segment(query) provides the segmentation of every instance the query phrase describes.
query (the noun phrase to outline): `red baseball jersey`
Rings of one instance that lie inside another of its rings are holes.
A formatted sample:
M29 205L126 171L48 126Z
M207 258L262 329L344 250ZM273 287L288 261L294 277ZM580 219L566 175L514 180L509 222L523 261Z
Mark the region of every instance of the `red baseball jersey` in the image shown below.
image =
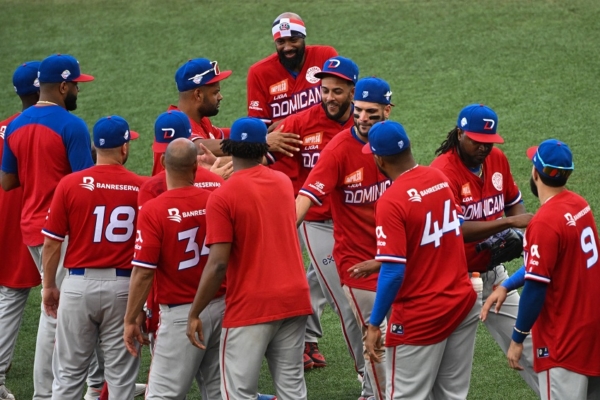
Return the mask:
M321 103L320 80L313 75L320 72L323 65L328 59L337 55L336 50L329 46L305 46L305 59L302 69L297 75L293 74L282 65L276 52L251 66L248 72L247 81L247 94L248 116L262 119L268 125L317 104ZM287 157L270 167L283 172L293 180L297 177L296 164L293 159Z
M298 134L303 143L301 147L301 152L293 157L297 167L298 173L298 179L293 181L295 195L301 189L309 174L318 160L321 152L334 136L341 131L353 127L353 121L352 115L344 122L339 122L328 118L326 113L322 106L315 106L286 118L280 125L284 132L290 132ZM329 196L323 199L324 205L311 207L305 218L306 221L319 221L331 219L331 213L329 203Z
M456 203L447 178L438 170L428 167L418 166L401 175L382 196L376 206L376 221L377 251L376 260L387 263L402 263L406 265L404 280L393 304L386 335L386 346L392 347L404 344L422 346L438 343L446 339L463 320L473 307L477 296L469 279L460 226L460 208Z
M30 288L39 285L41 281L40 274L29 251L23 242L20 226L23 190L20 187L8 192L0 190L0 220L4 226L0 230L0 254L2 254L2 266L0 269L0 286L5 286L13 288ZM0 162L1 164L4 142L4 137L8 124L17 117L20 113L18 113L0 123Z
M525 279L543 282L548 284L545 300L542 310L532 330L532 336L535 355L534 368L537 373L556 367L564 368L577 373L590 376L600 376L600 363L597 358L600 353L600 341L596 338L600 330L600 314L597 309L600 302L600 291L598 285L600 278L599 246L600 242L596 225L590 206L584 198L568 190L564 190L547 201L541 206L527 227L524 246L526 271Z
M373 274L368 277L358 279L350 277L347 269L360 262L372 259L376 252L374 204L392 183L378 169L371 155L361 153L365 143L356 135L353 128L338 133L322 151L318 162L313 168L299 193L310 198L317 205L322 205L324 200L329 194L331 211L334 222L334 258L342 284L355 288L376 291L378 274Z
M449 180L450 186L455 196L456 202L461 205L462 210L465 221L490 221L504 217L505 208L513 206L520 202L522 198L519 189L513 179L507 158L502 151L494 147L482 164L483 174L481 178L477 176L466 167L455 149L450 150L434 159L430 166L442 170ZM478 253L475 249L477 242L464 243L469 271L485 272L492 256L488 249Z
M205 244L206 230L206 204L211 192L195 187L186 187L167 191L146 203L140 212L137 228L135 252L132 263L136 267L155 269L156 297L157 304L183 304L192 303L197 290L199 281L205 266L209 251ZM221 296L225 293L223 285L216 296Z
M226 276L227 284L226 307L223 322L224 328L253 325L312 313L307 282L295 222L295 203L291 181L281 173L260 165L252 168L236 171L223 186L212 193L207 204L207 246L219 243L231 243L231 251Z
M213 125L208 117L203 117L199 123L190 118L189 119L191 125L192 133L191 140L202 139L224 139L229 137L230 128L218 128ZM153 152L153 161L152 176L153 176L164 170L164 169L160 162L160 158L163 153ZM179 110L177 106L173 105L169 105L168 111L175 110Z
M148 201L157 197L161 194L167 191L166 177L166 173L164 170L147 179L141 187L138 198L138 203L140 208ZM195 177L194 186L211 191L213 191L219 187L224 183L224 179L204 168L198 167Z
M106 268L131 269L132 251L135 241L135 228L137 213L137 198L140 187L145 179L129 171L123 165L99 165L71 174L63 178L57 186L42 233L48 237L62 242L68 233L69 239L64 262L65 268Z
M53 106L32 106L22 112L10 125L6 130L2 165L3 172L17 174L23 191L23 205L21 217L21 229L24 243L29 246L39 246L45 241L41 232L49 209L54 191L59 182L64 176L93 166L90 136L87 126L83 120L59 106Z

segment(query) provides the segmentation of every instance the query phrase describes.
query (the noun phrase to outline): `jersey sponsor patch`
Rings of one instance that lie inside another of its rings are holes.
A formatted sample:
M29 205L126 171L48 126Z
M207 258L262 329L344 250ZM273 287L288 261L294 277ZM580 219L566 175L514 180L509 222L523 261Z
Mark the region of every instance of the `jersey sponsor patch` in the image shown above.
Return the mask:
M187 218L192 217L201 216L206 214L206 210L204 209L188 211L183 211L185 212L180 213L179 209L175 208L171 208L167 210L168 214L167 218L172 221L180 223L181 222L183 218Z
M404 334L404 329L403 325L399 324L392 324L391 327L390 331L395 334L402 335Z
M7 126L0 126L0 138L3 139L5 138L5 133Z
M543 348L538 348L536 351L538 359L539 358L545 358L549 357L549 351L547 347L541 347Z
M83 177L83 183L79 184L82 187L90 191L93 191L94 189L94 178L92 177Z
M576 226L576 222L581 218L591 211L591 209L589 205L574 215L570 213L565 213L564 216L567 221L567 226Z
M270 95L275 95L285 93L288 91L288 79L285 79L281 81L274 84L270 86L269 91Z
M499 172L495 172L492 176L492 183L495 189L499 191L502 191L503 189L503 177L501 173Z
M303 138L303 145L305 146L318 145L322 144L323 138L323 132L319 132L312 134L308 135Z
M469 182L465 183L467 184L462 185L461 192L461 196L464 197L471 197L472 195Z
M322 260L322 264L325 265L335 264L335 262L332 255L331 254Z
M314 84L319 82L320 78L315 77L315 74L321 72L321 70L318 66L309 67L306 73L306 80L310 83Z
M364 168L360 168L360 169L349 174L344 178L344 184L346 185L350 185L358 183L361 183L363 180L363 174Z

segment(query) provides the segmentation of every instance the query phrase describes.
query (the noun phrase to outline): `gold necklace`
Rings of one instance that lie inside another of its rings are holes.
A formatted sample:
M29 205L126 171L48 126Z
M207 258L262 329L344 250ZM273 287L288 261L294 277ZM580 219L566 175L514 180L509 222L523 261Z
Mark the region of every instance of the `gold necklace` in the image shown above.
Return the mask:
M48 101L39 100L37 103L38 104L54 105L58 105L56 103Z

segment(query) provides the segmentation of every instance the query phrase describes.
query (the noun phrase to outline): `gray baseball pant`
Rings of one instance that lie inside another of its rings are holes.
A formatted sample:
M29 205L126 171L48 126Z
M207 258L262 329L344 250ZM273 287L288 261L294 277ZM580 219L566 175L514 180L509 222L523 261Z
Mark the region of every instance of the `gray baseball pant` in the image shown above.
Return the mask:
M0 286L0 325L2 328L2 335L0 335L0 385L6 384L6 372L12 360L14 352L16 341L21 324L23 315L30 290L30 288L23 288L17 289L4 286Z
M180 400L184 399L191 387L195 378L201 391L203 400L221 400L219 360L219 354L221 327L225 306L224 296L212 300L200 315L203 326L203 331L205 350L201 350L193 346L186 337L188 315L192 304L186 304L174 306L160 305L160 319L148 381L146 400Z
M115 268L86 268L84 275L67 275L62 283L57 322L56 335L52 364L54 379L52 387L52 400L80 400L83 394L84 384L88 369L92 361L96 357L95 352L98 342L104 356L105 368L104 372L109 391L109 400L133 400L140 359L130 355L125 346L123 339L124 326L123 322L127 304L130 278L117 276Z
M307 393L304 378L303 357L306 316L298 316L261 324L231 328L223 328L221 334L220 360L221 376L221 390L223 400L257 400L258 382L263 357L266 357L278 400L307 400Z
M402 345L386 348L386 367L388 376L386 392L386 400L408 399L413 400L463 400L467 398L470 381L478 319L482 304L475 302L474 306L454 332L446 339L436 344L425 346Z
M384 349L376 351L381 361L380 363L372 363L364 345L367 333L367 329L374 304L376 292L372 291L353 288L344 285L343 290L349 302L357 322L361 326L363 346L363 355L365 362L365 368L368 377L373 387L374 396L378 400L384 400L386 391L386 366L385 361L386 357L386 353ZM382 342L385 343L387 324L386 320L380 325Z
M36 340L36 349L34 358L33 381L34 391L33 400L47 400L52 398L52 385L54 377L52 370L52 359L55 341L56 324L56 320L46 314L42 304ZM88 373L88 386L97 386L104 382L104 374L102 368L99 367L95 357L90 366ZM61 246L61 253L56 278L56 283L59 291L66 272L63 266L65 252L68 245L68 237L66 237ZM37 246L27 246L35 263L43 279L42 256L42 251L43 245Z
M488 313L488 317L484 323L489 332L506 355L511 341L513 329L517 319L520 294L515 290L509 293L498 314L494 312ZM524 380L538 396L540 394L538 377L533 368L533 360L534 354L531 336L528 336L523 343L524 347L521 363L524 369L518 372ZM498 265L491 271L482 274L483 284L483 304L495 288L505 280L509 278L504 265Z
M306 270L306 275L309 287L309 291L313 313L307 318L307 321L305 335L305 343L317 343L319 338L323 336L322 327L320 321L325 306L327 302L318 280L316 272L312 262L310 262ZM306 248L306 243L301 233L302 227L298 227L298 235L301 248L304 252Z
M342 286L335 262L332 255L334 243L333 230L333 220L321 222L305 221L300 228L302 238L307 248L308 253L314 267L315 277L327 302L338 315L344 339L351 357L354 361L356 371L364 377L365 360L362 355L363 349L362 333ZM362 396L367 397L374 395L370 380L367 375L363 380Z
M557 367L538 373L541 400L559 400L563 399L576 400L600 400L600 377L596 377L588 376L576 373L563 368Z

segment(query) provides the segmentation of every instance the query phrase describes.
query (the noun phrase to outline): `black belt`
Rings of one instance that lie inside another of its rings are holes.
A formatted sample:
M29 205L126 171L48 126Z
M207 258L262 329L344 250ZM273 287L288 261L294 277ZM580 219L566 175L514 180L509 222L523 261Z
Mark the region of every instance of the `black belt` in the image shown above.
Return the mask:
M85 273L86 268L69 268L69 275L78 275L82 276L86 274ZM116 273L116 276L121 277L130 277L131 275L131 270L129 269L115 269ZM102 268L97 268L100 269Z

